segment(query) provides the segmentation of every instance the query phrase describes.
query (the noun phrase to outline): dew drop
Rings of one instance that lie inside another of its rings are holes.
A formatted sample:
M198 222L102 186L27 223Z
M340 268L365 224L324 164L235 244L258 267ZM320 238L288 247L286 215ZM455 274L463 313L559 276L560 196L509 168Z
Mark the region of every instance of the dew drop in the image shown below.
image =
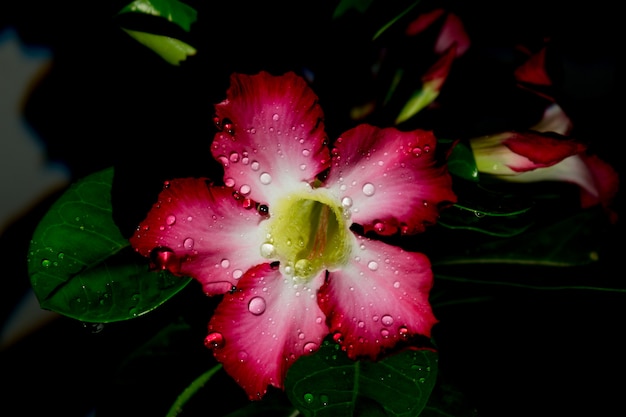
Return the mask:
M247 195L251 192L251 189L249 185L245 184L243 184L239 189L239 193L242 195L246 196Z
M302 151L302 155L306 157L310 156L310 150L308 149L303 149Z
M401 282L398 281L394 282L393 287L397 289L398 288L400 287L400 283Z
M312 404L314 400L314 398L313 394L307 393L303 395L303 398L305 403L310 404Z
M240 160L240 156L239 153L233 151L233 152L230 153L229 158L230 162L237 162Z
M307 259L301 259L297 261L296 262L294 266L294 272L296 276L301 277L307 277L311 274L313 270L312 263Z
M183 243L183 245L185 249L189 250L193 249L194 245L194 240L191 238L186 238Z
M233 187L235 184L235 180L233 178L229 177L224 179L224 183L226 187Z
M329 401L329 399L327 395L321 395L320 398L320 400L323 406L327 406Z
M239 351L237 356L240 363L241 361L241 363L245 362L248 357L248 356L247 352L243 351Z
M389 336L389 332L390 334L389 330L385 329L381 329L380 333L383 338L388 338Z
M260 168L260 163L257 161L253 161L250 165L251 169L254 171L258 171Z
M279 119L279 115L277 114L273 114L272 119L274 121L278 121Z
M304 346L304 348L303 349L305 354L308 354L313 352L317 350L319 346L318 345L317 343L313 342L307 342Z
M368 266L368 269L372 270L370 271L375 271L377 270L379 266L377 262L375 261L370 261L367 266Z
M371 183L365 183L362 188L362 192L367 196L371 196L374 195L375 191L375 188L373 184Z
M272 179L271 175L269 173L265 172L263 172L259 177L260 182L265 185L267 185L271 183Z
M45 267L49 267L52 263L51 261L47 259L43 259L41 263L42 266Z
M228 268L230 265L230 261L227 259L222 259L220 263L221 267L224 268Z
M239 269L237 269L232 272L233 279L240 279L242 277L243 273L243 271Z
M390 326L392 325L394 321L392 317L389 315L383 315L381 319L381 323L385 326Z
M407 327L403 326L401 326L398 330L400 336L405 339L408 338L409 334L409 331Z
M207 348L215 349L223 347L225 341L223 335L219 332L213 332L209 334L208 334L204 340L204 343Z
M275 254L275 248L273 244L268 242L262 244L260 249L261 251L261 255L266 258L270 258L274 256Z
M415 156L420 156L422 153L422 149L419 147L414 147L411 151L411 153Z
M157 268L164 270L168 269L172 271L175 270L178 260L173 250L165 247L157 247L152 250L150 254L150 258Z
M266 301L262 297L256 296L251 299L248 304L248 309L252 314L256 315L260 315L265 312L266 306Z
M176 217L173 215L168 215L166 218L166 224L170 226L176 223Z
M349 197L344 197L341 201L342 207L344 208L348 208L352 207L353 203L353 200Z

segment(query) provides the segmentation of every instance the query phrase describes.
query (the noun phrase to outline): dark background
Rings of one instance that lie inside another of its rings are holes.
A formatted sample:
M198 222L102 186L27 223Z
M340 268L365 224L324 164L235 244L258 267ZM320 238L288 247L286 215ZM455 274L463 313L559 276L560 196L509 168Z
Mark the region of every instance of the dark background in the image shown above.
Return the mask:
M53 52L53 67L28 98L24 115L45 144L48 159L66 164L73 180L115 164L114 214L122 231L128 235L149 207L163 179L176 175L216 175L219 171L210 157L209 146L213 131L211 106L224 98L231 72L310 70L315 73L314 88L325 111L330 138L349 128L348 110L357 99L375 92L377 86L369 84L369 65L376 52L366 35L379 24L350 15L335 23L330 18L334 6L284 1L260 2L188 2L199 10L199 20L188 35L167 24L159 28L197 45L198 54L177 68L170 65L118 29L121 23L154 28L154 19L126 21L114 15L126 2L52 2L48 1L5 2L0 13L0 28L15 27L23 43L49 47ZM482 416L625 416L623 342L626 294L582 291L553 291L442 283L449 294L482 297L483 303L436 309L440 322L433 331L439 346L441 377L465 394L467 403ZM623 84L623 53L616 7L605 1L563 6L554 1L500 2L424 2L424 7L442 4L463 18L473 46L459 63L440 98L444 110L418 122L444 136L461 138L526 126L540 114L542 102L535 95L519 89L511 78L511 70L523 60L516 45L537 47L549 38L547 63L554 85L550 92L574 122L574 135L623 174L620 128ZM105 325L101 331L61 317L1 352L0 365L4 383L0 398L17 406L19 415L87 416L97 405L100 415L123 416L163 415L178 393L212 360L201 343L215 300L206 299L193 284L163 308L131 322ZM59 193L44 196L39 204L8 227L0 238L4 284L0 294L0 319L7 319L29 287L25 261L29 239L39 219ZM554 270L498 267L465 271L469 275L484 278L557 277L559 281L624 288L620 258L624 235L621 221L607 238L602 259L592 266ZM147 341L161 326L179 316L193 324L192 331L173 338L169 347L176 353L157 364L135 364L141 372L120 365L128 354ZM220 415L243 399L231 380L221 376L213 389L223 388L225 398L218 404L208 397L197 409L210 405L214 412L193 415ZM387 123L390 116L381 111L371 122ZM624 203L620 193L615 206L621 214ZM149 376L148 380L127 377L140 374ZM385 20L384 9L377 18Z

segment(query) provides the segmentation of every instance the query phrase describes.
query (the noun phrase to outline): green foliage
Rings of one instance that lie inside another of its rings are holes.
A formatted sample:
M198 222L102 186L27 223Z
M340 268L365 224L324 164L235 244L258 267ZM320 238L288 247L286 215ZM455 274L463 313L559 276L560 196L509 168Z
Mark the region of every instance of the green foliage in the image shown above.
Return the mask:
M133 13L143 14L147 15L154 16L160 19L165 19L169 22L175 24L186 32L189 32L193 23L197 21L197 11L186 4L176 0L137 0L122 8L117 15L123 15ZM194 47L183 41L174 37L162 34L150 33L143 30L136 30L126 27L121 28L133 38L156 53L171 65L177 66L189 56L195 55L197 51Z
M305 417L364 416L410 417L419 415L426 405L437 378L437 353L430 350L407 349L376 362L366 360L356 361L350 360L337 344L325 339L320 349L313 355L302 357L292 366L288 372L285 384L287 393L291 401Z
M180 62L185 60L189 56L193 55L197 52L195 48L184 42L174 38L166 36L151 34L146 32L136 31L128 29L122 29L132 37L145 46L151 49L159 55L171 65L180 65Z
M35 229L28 253L28 272L33 288L42 308L54 311L85 322L105 323L128 319L139 316L157 307L187 285L190 279L175 277L166 271L150 272L147 260L134 252L129 243L122 235L112 219L111 192L113 169L109 168L86 177L71 186L52 206Z
M131 13L141 13L164 18L173 23L179 26L189 33L191 25L197 20L197 11L193 8L182 2L175 0L135 0L120 10L118 14Z

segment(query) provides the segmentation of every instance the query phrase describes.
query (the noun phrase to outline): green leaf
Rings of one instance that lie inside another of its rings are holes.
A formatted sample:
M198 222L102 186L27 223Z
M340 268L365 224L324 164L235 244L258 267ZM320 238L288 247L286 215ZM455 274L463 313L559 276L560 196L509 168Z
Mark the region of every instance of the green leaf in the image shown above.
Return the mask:
M373 0L340 0L340 1L335 10L333 16L335 19L340 17L344 14L351 9L355 9L361 13L364 13L369 7L372 4Z
M122 14L131 12L147 14L158 17L162 17L177 25L189 33L191 25L197 20L197 11L193 8L186 4L176 0L135 0L120 10L117 14Z
M398 21L414 8L416 6L420 3L420 0L417 0L405 9L399 14L390 21L388 22L382 27L377 31L373 37L373 40L375 40L394 24Z
M450 173L466 180L477 182L479 179L479 174L473 153L469 146L465 143L459 141L452 150L448 158L448 169ZM446 141L442 139L439 142Z
M285 385L288 397L305 417L364 416L408 417L418 416L426 405L437 378L437 353L430 350L407 349L376 362L367 360L353 361L333 342L326 340L315 354L302 357L296 361L288 371Z
M180 65L180 62L185 60L188 56L195 55L196 49L188 44L175 38L122 28L127 33L136 40L145 46L151 49L165 60L172 65Z
M395 120L395 124L399 124L409 119L433 102L439 95L439 91L436 91L430 88L423 87L413 92L413 93L401 110Z
M112 218L111 193L113 169L109 168L93 174L73 184L52 206L36 227L29 249L28 258L28 272L32 286L42 308L56 312L86 322L103 323L124 320L136 317L156 308L187 285L191 279L176 277L166 271L150 272L148 268L148 260L135 253L128 241L121 234Z

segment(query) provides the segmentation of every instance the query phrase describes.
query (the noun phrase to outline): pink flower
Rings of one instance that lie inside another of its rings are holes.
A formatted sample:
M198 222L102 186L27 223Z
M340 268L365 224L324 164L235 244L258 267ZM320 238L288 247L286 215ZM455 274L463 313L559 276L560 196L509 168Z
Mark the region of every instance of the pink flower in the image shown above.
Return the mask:
M561 181L577 184L580 188L580 197L581 207L586 208L600 204L604 207L612 222L617 221L617 215L611 208L619 186L618 173L608 164L595 155L589 155L584 144L555 133L545 133L530 131L524 133L518 132L507 132L471 139L470 143L479 172L495 176L501 180L515 182Z
M178 275L195 277L208 295L224 294L209 323L205 342L228 373L243 387L251 399L261 398L269 386L282 388L287 370L298 358L317 350L326 335L332 334L351 358L377 358L402 341L409 342L414 335L429 335L436 320L427 299L433 280L429 261L423 254L410 252L372 238L372 234L417 233L436 221L441 207L456 201L446 167L435 162L435 135L427 131L402 132L394 128L381 129L365 124L343 133L330 151L318 99L303 79L291 72L277 77L264 72L254 75L233 74L226 99L216 106L216 124L220 130L213 139L212 154L224 167L223 186L196 177L168 181L150 212L130 240L134 248L143 255L152 258L157 268L166 268Z

